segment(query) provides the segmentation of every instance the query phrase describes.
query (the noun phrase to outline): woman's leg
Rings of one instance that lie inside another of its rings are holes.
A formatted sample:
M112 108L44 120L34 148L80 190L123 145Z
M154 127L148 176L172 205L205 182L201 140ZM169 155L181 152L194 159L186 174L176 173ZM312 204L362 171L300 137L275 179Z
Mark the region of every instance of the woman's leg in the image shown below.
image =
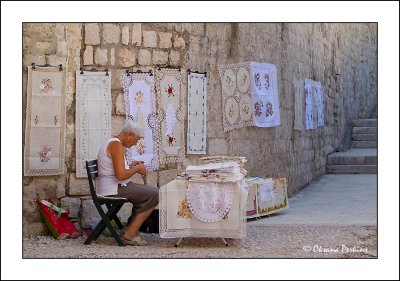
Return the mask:
M157 206L155 206L141 213L137 214L136 215L132 220L128 226L128 227L124 234L124 238L128 240L130 240L138 235L139 230L144 221L148 218L155 208Z
M132 218L133 218L129 224L127 229L124 234L124 238L130 240L138 235L139 230L144 221L148 218L158 204L159 193L158 188L153 187L129 182L126 187L118 187L118 196L124 197L128 199L133 205L132 210Z

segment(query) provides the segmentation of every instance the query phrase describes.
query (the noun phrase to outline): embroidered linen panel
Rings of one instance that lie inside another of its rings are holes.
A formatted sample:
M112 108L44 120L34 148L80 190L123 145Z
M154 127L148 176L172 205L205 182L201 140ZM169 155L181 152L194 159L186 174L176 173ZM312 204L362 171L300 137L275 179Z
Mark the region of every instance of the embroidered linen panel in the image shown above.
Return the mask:
M251 95L250 67L250 63L246 62L247 63L240 63L224 65L219 65L219 71L222 87L222 104L223 124L225 132L237 128L254 125Z
M254 125L258 127L272 127L280 125L280 113L278 89L277 76L277 71L276 66L272 64L251 62L251 70L250 72L251 76L252 96L254 115Z
M187 154L206 154L206 93L207 79L206 74L192 73L188 73L188 121L187 144Z
M283 210L288 208L287 185L287 180L284 178L246 178L245 181L249 188L249 195L247 199L247 211L246 209L247 218L252 218L270 214Z
M111 73L107 77L105 72L94 72L86 71L82 74L76 70L76 159L76 178L87 177L85 161L96 159L103 140L111 136L111 113L112 109L111 90Z
M305 127L305 119L304 115L305 109L305 103L304 98L305 100L304 88L304 84L302 80L298 79L293 82L294 90L295 110L294 129L302 131Z
M169 163L182 162L185 155L183 111L182 109L183 105L182 89L181 74L180 70L174 69L162 68L155 71L155 79L157 95L159 128L159 137L160 141L159 146L159 163L164 164Z
M126 158L128 163L135 161L144 161L148 171L158 170L158 138L159 140L158 131L156 109L156 101L154 87L154 76L150 75L150 73L130 73L128 77L125 73L122 78L124 91L126 116L137 122L144 132L144 137L140 139L136 145L126 150Z
M324 125L324 103L321 82L308 79L305 79L304 83L305 101L305 122L306 130L314 129Z
M61 72L58 67L37 67L33 68L29 66L28 71L27 99L26 112L26 123L24 153L24 176L38 176L59 175L65 172L64 162L65 154L65 129L66 125L65 106L65 68Z
M324 99L321 82L317 82L316 84L317 102L317 111L318 117L317 119L318 127L324 126Z

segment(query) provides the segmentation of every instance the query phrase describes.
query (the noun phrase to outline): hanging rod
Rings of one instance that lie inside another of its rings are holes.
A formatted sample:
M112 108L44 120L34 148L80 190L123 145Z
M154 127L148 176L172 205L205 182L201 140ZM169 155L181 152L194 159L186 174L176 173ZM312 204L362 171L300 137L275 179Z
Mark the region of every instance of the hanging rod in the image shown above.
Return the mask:
M193 73L202 74L206 75L204 76L207 77L207 72L192 71L189 69L188 70L188 74Z
M80 70L80 74L84 74L84 71L98 72L102 72L104 71L106 72L105 76L109 76L109 70L107 69L103 70L95 69L97 68L92 68L89 70L83 70L83 67L81 67Z
M153 76L152 70L146 71L139 70L135 71L132 71L126 70L126 75L129 76L130 76L131 72L132 74L137 73L149 73L151 77L152 76Z
M57 65L53 66L51 66L50 64L38 65L37 65L34 63L31 64L32 68L32 69L36 69L36 65L38 67L54 67L58 66L60 71L64 70L63 69L63 68L62 64Z
M176 67L169 65L168 65L164 67L160 67L159 65L158 69L161 70L161 68L164 68L177 69L180 71L181 71L181 67L179 66L180 67Z

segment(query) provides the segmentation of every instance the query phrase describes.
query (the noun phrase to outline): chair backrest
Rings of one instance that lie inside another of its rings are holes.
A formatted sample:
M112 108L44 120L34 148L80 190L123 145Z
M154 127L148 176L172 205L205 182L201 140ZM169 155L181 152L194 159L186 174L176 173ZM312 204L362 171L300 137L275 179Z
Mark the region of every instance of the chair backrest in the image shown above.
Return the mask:
M94 178L98 176L98 166L97 159L89 161L86 161L86 168L89 184L90 190L93 200L98 200L93 180L94 180Z

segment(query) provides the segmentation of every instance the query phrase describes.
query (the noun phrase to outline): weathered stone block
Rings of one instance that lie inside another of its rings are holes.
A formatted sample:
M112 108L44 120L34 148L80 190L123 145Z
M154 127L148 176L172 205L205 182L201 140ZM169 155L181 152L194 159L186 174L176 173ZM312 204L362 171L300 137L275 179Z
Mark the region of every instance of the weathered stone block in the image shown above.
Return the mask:
M192 53L192 56L199 53L200 49L200 37L194 36L190 36L189 51L190 52Z
M69 180L69 194L67 195L78 196L89 195L90 193L89 185L88 180L86 177L82 178L76 178L76 174L74 173L70 173Z
M143 43L144 47L148 47L153 48L157 47L157 35L155 31L143 31Z
M26 56L25 54L23 61L24 59L24 64L25 66L29 66L33 63L38 64L36 65L42 64L40 65L46 64L46 56L44 55L35 55L27 54Z
M124 94L122 93L118 95L116 101L116 114L119 115L125 115L125 101Z
M57 41L57 54L62 57L66 57L67 55L67 46L66 41Z
M65 38L68 48L68 53L71 59L72 60L76 60L75 59L80 57L80 55L82 44L82 24L78 23L72 23L67 25L66 26L66 33ZM79 69L80 64L76 65Z
M97 64L103 66L107 65L108 59L108 50L106 49L96 48L95 55L95 64Z
M93 46L87 46L84 52L84 58L83 56L84 65L93 65Z
M123 26L122 28L122 32L121 43L125 45L128 45L129 43L129 26Z
M150 65L151 61L151 52L149 50L145 49L142 49L139 51L138 60L139 65L145 66L146 65Z
M85 44L90 45L96 45L100 44L100 28L98 24L94 23L89 23L91 24L85 24Z
M61 199L61 204L63 207L68 209L69 211L68 217L71 218L77 218L79 214L79 211L81 202L80 198L69 197L65 197Z
M111 87L112 91L121 90L122 90L122 75L124 75L125 71L126 70L118 69L111 69Z
M23 217L25 218L29 218L29 220L33 222L40 221L41 221L40 213L39 212L37 208L36 197L30 199L24 198L23 201Z
M39 54L52 54L56 53L56 44L51 43L53 42L43 41L38 41L40 42L36 42L36 48Z
M115 54L116 52L115 48L111 48L110 53L110 64L114 66L116 61L116 56Z
M56 24L55 31L54 29L54 34L57 39L61 39L65 38L65 25L63 24Z
M56 198L61 198L65 196L67 187L67 176L65 173L64 175L60 175L57 180Z
M174 38L174 48L177 49L184 49L186 44L183 38L176 35Z
M180 55L179 51L177 51L171 50L170 52L169 59L169 63L173 66L179 66L180 64Z
M66 59L67 58L56 55L48 55L46 60L48 64L53 65L57 65L62 64L64 67L66 64Z
M116 24L109 24L105 23L107 24L103 24L102 32L103 38L104 43L109 44L118 44L120 40L120 27Z
M153 50L153 64L157 64L155 65L162 64L166 64L168 61L168 53L163 51L159 51Z
M141 46L142 41L142 37L141 24L139 23L134 23L132 27L132 40L131 40L133 45L136 46Z
M119 60L119 66L127 67L134 66L136 63L136 59L135 54L132 50L125 48L121 48L119 51L119 56L118 54Z
M192 34L198 36L203 36L204 34L204 23L193 23L192 26Z
M49 235L49 231L47 227L44 222L35 222L28 220L24 219L23 222L23 236L26 237L29 235L40 236L45 236Z
M159 35L160 40L159 47L162 48L171 48L172 44L171 37L172 39L172 33L168 33L160 32Z

